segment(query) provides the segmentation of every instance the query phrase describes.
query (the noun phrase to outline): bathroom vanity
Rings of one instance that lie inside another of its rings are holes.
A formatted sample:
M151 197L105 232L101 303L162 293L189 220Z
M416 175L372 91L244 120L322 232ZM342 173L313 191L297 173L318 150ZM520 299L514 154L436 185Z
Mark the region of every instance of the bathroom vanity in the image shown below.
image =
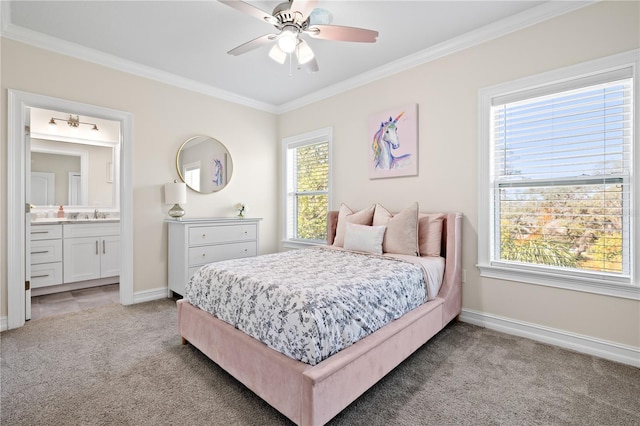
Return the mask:
M120 226L119 219L83 219L73 220L62 218L31 221L30 228L31 242L30 259L32 296L114 283L119 282L120 266Z

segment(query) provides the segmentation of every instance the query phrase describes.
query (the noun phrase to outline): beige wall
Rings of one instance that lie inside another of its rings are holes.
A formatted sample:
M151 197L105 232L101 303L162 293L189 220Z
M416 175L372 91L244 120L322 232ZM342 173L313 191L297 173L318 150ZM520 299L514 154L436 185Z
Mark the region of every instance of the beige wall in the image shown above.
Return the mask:
M480 278L477 267L478 199L477 183L478 169L478 90L485 87L640 47L639 2L603 2L451 55L280 116L280 137L287 137L327 126L334 126L333 160L334 186L333 209L342 202L359 209L378 201L390 209L399 210L416 200L425 211L457 210L465 213L463 259L468 278L463 291L464 308L611 341L640 348L640 302L521 283ZM419 103L419 177L368 180L367 157L370 144L367 129L368 117L374 113L410 103Z
M185 217L234 216L233 204L247 202L251 217L263 217L260 227L260 253L277 251L277 201L274 196L277 192L277 117L272 114L220 100L26 45L2 38L1 47L2 133L0 171L1 192L0 203L1 242L0 255L0 316L7 316L7 249L6 235L7 201L6 175L7 171L7 89L13 89L87 103L130 112L133 116L134 280L134 292L161 288L167 285L167 234L164 220L170 207L162 204L163 184L178 179L175 163L177 150L186 139L198 135L212 136L224 143L233 158L234 172L229 185L218 193L203 195L189 190Z

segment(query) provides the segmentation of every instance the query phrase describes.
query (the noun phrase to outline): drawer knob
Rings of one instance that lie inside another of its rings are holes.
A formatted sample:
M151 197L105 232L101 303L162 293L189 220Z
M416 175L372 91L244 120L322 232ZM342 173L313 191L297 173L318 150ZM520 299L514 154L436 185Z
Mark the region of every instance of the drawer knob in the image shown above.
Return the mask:
M202 234L202 237L203 239L206 238L206 234Z
M245 230L244 233L246 236L248 233L248 231Z
M206 254L204 253L203 252L202 257L206 257Z

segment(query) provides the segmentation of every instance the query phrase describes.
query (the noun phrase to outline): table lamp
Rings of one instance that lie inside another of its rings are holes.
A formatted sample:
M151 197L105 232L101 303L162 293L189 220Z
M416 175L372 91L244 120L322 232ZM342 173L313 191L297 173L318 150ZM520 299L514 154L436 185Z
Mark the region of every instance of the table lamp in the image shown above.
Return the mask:
M171 217L179 221L185 213L184 209L179 204L186 204L187 200L187 191L186 184L181 182L179 183L174 180L174 182L165 184L164 188L165 194L165 204L173 204L173 207L167 212Z

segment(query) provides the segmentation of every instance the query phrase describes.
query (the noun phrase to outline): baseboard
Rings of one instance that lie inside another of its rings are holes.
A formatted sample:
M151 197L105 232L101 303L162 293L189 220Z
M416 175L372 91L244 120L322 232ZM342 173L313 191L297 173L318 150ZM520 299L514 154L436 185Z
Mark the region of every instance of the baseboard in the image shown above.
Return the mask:
M135 304L140 303L166 298L168 297L168 291L167 287L157 288L157 289L141 291L134 293L133 303Z
M468 323L506 333L565 348L637 367L640 367L640 348L633 347L553 328L525 322L468 309L463 309L460 315L460 320Z
M0 317L0 332L2 332L8 330L8 323L7 318L5 315L4 317Z

